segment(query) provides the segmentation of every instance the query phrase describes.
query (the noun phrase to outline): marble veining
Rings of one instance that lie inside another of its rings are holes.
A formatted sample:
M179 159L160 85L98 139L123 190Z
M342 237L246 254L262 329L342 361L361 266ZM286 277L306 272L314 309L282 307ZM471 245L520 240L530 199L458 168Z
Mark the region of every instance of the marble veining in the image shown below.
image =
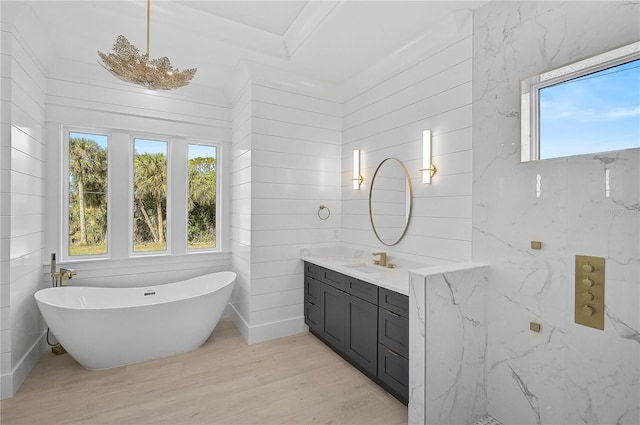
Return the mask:
M473 259L489 264L487 376L486 380L488 413L501 422L511 424L640 424L640 191L640 148L520 163L520 123L517 119L519 80L637 41L640 30L640 2L492 2L477 10L474 16L473 133ZM574 323L574 255L595 255L606 259L605 331L595 330ZM530 240L542 240L543 250L530 250ZM529 331L529 321L542 324L540 333ZM536 193L537 175L541 176L539 197ZM613 32L610 22L617 22Z
M487 415L486 376L487 333L487 267L478 265L460 265L458 269L433 273L412 271L410 299L410 389L412 396L409 403L409 423L470 424ZM413 331L414 327L422 327L422 331Z

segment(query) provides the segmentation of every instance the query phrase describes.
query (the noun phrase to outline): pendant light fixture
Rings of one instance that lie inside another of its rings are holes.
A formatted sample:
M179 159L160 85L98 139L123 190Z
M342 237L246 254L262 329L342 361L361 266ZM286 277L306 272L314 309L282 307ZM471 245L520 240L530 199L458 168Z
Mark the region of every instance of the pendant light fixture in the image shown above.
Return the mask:
M198 69L194 68L185 70L173 69L168 58L150 59L149 54L150 22L150 0L147 0L147 14L146 53L143 54L122 35L118 36L113 48L114 53L104 54L98 50L98 54L102 60L102 66L119 79L139 85L152 90L170 90L188 85Z

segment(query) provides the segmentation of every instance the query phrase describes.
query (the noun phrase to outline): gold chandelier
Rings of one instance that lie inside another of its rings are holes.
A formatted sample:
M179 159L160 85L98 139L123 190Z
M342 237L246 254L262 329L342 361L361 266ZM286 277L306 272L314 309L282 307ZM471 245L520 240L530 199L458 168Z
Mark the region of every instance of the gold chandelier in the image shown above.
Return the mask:
M123 35L119 35L113 47L114 53L104 54L98 50L98 54L103 62L102 66L119 79L146 87L153 90L169 90L185 86L190 82L197 70L196 68L189 69L182 71L178 69L173 69L168 58L164 57L157 59L149 59L150 0L147 0L147 37L146 54L140 54L139 50L126 39Z

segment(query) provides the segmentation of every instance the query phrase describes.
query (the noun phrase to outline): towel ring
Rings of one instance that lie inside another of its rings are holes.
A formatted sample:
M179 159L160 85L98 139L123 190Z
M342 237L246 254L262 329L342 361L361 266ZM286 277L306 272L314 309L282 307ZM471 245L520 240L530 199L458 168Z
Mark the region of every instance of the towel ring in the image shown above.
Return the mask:
M324 205L320 205L317 213L318 217L322 220L327 220L329 217L331 213L329 208L328 207ZM322 211L326 209L328 211L323 214L321 214Z

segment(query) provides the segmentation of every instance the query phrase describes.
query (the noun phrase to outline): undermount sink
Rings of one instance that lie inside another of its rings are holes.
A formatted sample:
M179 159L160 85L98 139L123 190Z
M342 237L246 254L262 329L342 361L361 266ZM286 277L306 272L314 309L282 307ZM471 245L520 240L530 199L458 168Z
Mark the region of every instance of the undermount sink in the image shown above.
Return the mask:
M358 272L369 274L384 272L386 270L381 267L375 267L364 264L353 264L344 266Z

